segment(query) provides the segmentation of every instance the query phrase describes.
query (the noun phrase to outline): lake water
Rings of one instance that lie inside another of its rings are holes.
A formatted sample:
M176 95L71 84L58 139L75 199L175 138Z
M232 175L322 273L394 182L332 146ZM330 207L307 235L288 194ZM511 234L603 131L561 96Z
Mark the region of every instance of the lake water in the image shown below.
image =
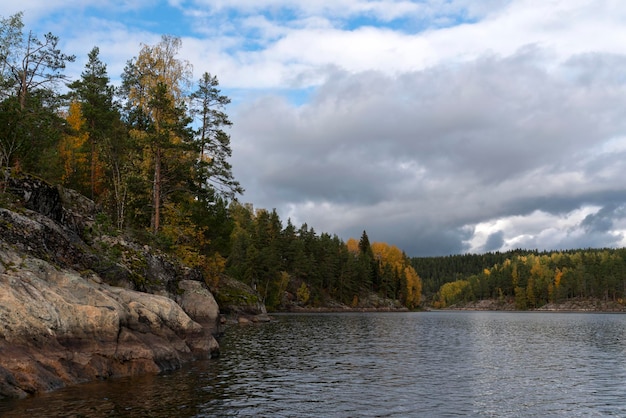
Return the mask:
M0 402L0 415L10 417L118 417L436 417L473 416L477 417L626 416L626 315L581 313L435 312L417 313L360 313L277 315L273 323L229 327L221 342L221 358L194 363L181 370L160 375L85 384L20 401Z

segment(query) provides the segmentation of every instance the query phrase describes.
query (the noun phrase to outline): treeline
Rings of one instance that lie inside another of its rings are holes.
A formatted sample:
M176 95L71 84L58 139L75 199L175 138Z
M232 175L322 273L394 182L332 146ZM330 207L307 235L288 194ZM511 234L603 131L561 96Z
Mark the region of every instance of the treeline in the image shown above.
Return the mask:
M231 276L256 288L262 297L269 310L284 308L286 294L295 295L294 303L306 306L326 306L332 301L355 307L359 306L362 300L373 293L383 298L398 300L407 307L414 308L420 306L421 290L421 280L409 262L409 258L396 247L383 243L370 243L365 230L358 242L352 238L345 243L335 235L324 233L318 234L305 223L297 229L289 219L284 227L276 211L254 210L251 205L232 203L230 212L235 224L232 236L232 245L226 271Z
M624 303L626 296L626 249L587 249L550 252L524 251L520 250L504 253L492 253L481 255L469 255L441 258L441 268L428 271L420 270L426 288L432 289L439 283L439 289L426 295L434 307L445 307L460 302L466 302L484 299L497 299L514 301L516 309L533 309L549 303L557 303L572 298L596 298ZM437 259L412 259L413 265L434 263ZM459 270L455 270L447 263L453 258ZM446 280L441 272L447 270L453 272ZM487 260L496 262L489 265ZM486 264L480 265L483 259Z
M4 191L9 176L25 172L78 191L94 200L103 210L98 227L133 234L135 238L176 255L189 265L201 268L213 290L219 290L219 278L225 272L257 289L269 309L279 309L285 301L285 294L294 294L292 303L308 306L323 305L331 300L358 307L365 296L376 294L381 297L399 300L411 309L420 305L421 281L405 255L395 247L382 243L370 244L365 231L360 241L350 240L346 243L326 233L319 235L305 224L297 228L288 220L284 227L275 211L256 210L235 200L244 190L232 175L230 138L225 129L232 125L223 108L231 101L221 93L216 76L206 73L193 82L191 64L178 58L181 39L165 35L157 45L141 45L137 56L128 61L121 76L121 86L113 87L97 46L91 50L80 79L71 81L63 74L66 64L75 60L75 56L62 53L58 47L58 38L50 33L41 38L23 28L22 13L0 20L0 171L5 177L0 180L0 194Z
M430 298L437 293L442 285L448 282L464 279L472 275L481 273L485 268L489 268L497 264L501 264L507 259L520 255L540 254L537 250L528 250L517 249L505 252L491 252L480 254L462 254L434 257L415 257L411 258L411 265L419 273L423 283L423 293L426 298Z

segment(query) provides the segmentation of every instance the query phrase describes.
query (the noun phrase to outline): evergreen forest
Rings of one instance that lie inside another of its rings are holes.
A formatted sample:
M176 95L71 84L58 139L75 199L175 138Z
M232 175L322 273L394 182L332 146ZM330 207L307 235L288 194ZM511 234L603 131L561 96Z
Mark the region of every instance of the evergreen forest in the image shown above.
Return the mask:
M428 304L436 308L444 308L455 304L487 299L506 301L513 301L516 309L522 310L538 308L549 303L559 303L573 299L592 299L615 302L623 306L626 296L626 248L613 249L605 248L542 252L517 249L512 251L480 254L470 254L439 257L411 258L411 265L422 275L424 296Z

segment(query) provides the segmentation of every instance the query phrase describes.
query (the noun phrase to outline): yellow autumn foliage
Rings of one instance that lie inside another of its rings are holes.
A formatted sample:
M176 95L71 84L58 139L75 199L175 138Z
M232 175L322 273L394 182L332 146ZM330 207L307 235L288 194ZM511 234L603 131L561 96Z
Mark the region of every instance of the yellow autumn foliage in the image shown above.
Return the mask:
M303 282L297 291L297 300L301 303L306 304L308 301L310 297L310 292L308 286Z
M457 280L455 281L446 283L442 285L440 289L438 294L439 298L439 306L443 308L459 301L464 291L469 285L469 281L465 280Z
M418 307L421 303L422 283L421 279L415 270L410 266L405 266L404 272L406 277L407 287L406 306L411 309Z
M388 264L394 269L401 271L404 267L406 263L405 257L401 250L400 250L395 246L391 245L381 242L374 242L371 246L374 257L379 260L383 264Z
M358 254L359 252L359 247L357 239L351 238L346 242L347 250L353 254Z
M97 148L91 139L86 126L87 122L83 115L81 103L75 101L69 104L68 111L63 115L72 132L63 136L58 146L60 159L63 165L63 172L61 178L62 183L92 197L104 192L105 164L101 159Z
M218 253L208 256L201 253L201 249L205 246L209 244L209 240L205 237L205 232L206 228L200 228L196 226L186 213L180 211L180 208L173 204L168 202L164 206L163 212L164 216L164 221L160 233L171 245L174 252L186 265L198 267L203 271L208 285L215 288L219 283L219 277L224 272L227 260Z
M554 286L558 289L560 285L562 277L563 277L563 271L558 268L557 267L555 271L554 282Z
M82 114L80 102L72 102L65 117L66 121L72 132L69 134L65 134L59 144L59 155L63 164L62 182L66 185L70 185L74 187L83 186L89 181L86 177L85 167L88 167L88 154L85 149L85 145L88 139L88 135L84 128L86 122Z
M373 242L371 246L374 257L380 262L379 265L381 275L386 265L390 266L392 271L402 272L406 279L406 299L405 304L410 309L418 307L421 303L422 283L421 279L413 267L409 265L409 261L405 255L398 247L382 242Z

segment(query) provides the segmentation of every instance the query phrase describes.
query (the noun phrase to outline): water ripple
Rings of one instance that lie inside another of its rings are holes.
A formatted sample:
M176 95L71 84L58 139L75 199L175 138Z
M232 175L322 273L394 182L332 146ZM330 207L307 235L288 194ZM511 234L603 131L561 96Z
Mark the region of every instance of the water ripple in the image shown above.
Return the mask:
M21 401L0 403L0 415L10 417L24 416L157 417L410 417L414 416L455 417L461 416L494 417L626 416L626 316L598 314L446 312L423 313L278 315L276 322L255 326L230 328L222 341L222 358L194 364L183 370L163 375L88 384Z

